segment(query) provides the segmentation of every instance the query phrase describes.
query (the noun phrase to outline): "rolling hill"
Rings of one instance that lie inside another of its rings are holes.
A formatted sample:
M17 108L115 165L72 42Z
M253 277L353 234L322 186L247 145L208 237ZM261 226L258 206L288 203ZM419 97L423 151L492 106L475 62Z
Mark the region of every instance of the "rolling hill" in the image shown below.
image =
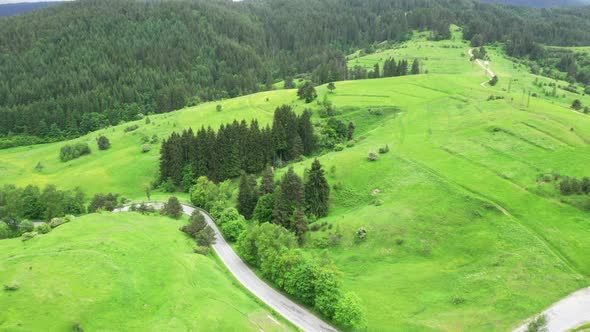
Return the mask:
M545 8L548 7L554 7L581 6L590 5L590 1L586 0L482 0L483 2L492 3L496 3L512 5L519 6L528 6Z
M590 227L585 196L561 196L555 175L583 177L588 175L585 165L590 161L590 116L571 110L572 99L579 98L584 105L590 105L590 97L562 89L568 84L560 81L556 96L544 94L553 80L529 74L529 68L506 56L501 47L489 47L490 65L501 79L495 87L479 85L488 78L483 69L468 59L469 44L462 39L461 31L455 28L451 40L431 41L428 33L416 33L411 40L366 55L355 53L348 56L350 66L371 67L393 56L396 60L420 58L423 75L336 82L333 94L324 85L317 87L319 98L331 101L339 113L334 117L357 125L355 144L340 151L326 151L319 156L333 190L329 216L316 222L332 225L311 233L303 250L328 255L342 272L345 289L356 291L367 311L369 331L382 331L394 326L407 331L442 330L507 331L556 300L590 283ZM257 119L264 125L271 121L274 108L286 103L299 112L311 107L314 122L327 121L319 116L320 103L307 104L297 99L296 90L275 90L189 107L173 113L150 116L149 123L144 119L92 132L71 142L88 142L93 148L98 135L108 135L113 147L64 163L58 160L62 142L0 150L0 184L53 183L65 188L80 186L88 193L117 192L130 199L144 199L144 188L156 177L158 166L158 143L147 153L141 153L142 137L167 137L171 132L204 125L215 127L235 119ZM367 153L388 145L391 150L376 161L367 161ZM296 171L302 175L312 161L308 159L295 164ZM358 242L354 233L361 227L367 228L367 239ZM12 239L10 252L18 252L21 242ZM60 229L38 240L60 235ZM136 124L138 129L126 133L125 128ZM34 168L40 161L44 167L39 171ZM132 221L127 219L119 224L120 228Z
M241 289L216 260L192 253L193 242L177 229L184 222L162 217L149 217L135 213L115 214L89 214L26 242L16 239L0 240L0 285L18 285L18 290L10 291L3 290L0 294L0 329L18 331L47 330L53 331L78 329L89 330L180 330L209 331L213 330L274 331L291 330L291 327L273 317L269 311Z

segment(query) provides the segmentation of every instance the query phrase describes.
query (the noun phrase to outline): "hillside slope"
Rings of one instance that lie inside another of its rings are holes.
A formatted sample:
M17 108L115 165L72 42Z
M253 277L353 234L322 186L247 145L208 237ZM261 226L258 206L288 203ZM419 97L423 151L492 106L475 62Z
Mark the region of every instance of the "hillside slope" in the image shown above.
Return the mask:
M290 328L274 319L269 312L243 291L213 259L192 253L192 241L177 229L183 222L161 217L149 217L134 213L116 214L107 213L87 215L26 242L16 239L0 241L0 285L18 284L18 291L0 291L0 329L19 331L45 330L49 331L70 330L76 324L87 330L191 330L195 331L232 330L257 331L261 330L282 331Z

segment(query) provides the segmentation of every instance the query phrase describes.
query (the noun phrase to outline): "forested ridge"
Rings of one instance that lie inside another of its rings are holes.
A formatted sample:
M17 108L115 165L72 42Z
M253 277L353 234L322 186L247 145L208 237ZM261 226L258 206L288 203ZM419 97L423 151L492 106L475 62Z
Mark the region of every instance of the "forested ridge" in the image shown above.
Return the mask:
M107 126L134 119L140 114L166 112L204 101L231 97L272 88L274 82L305 73L317 84L350 78L345 55L380 41L400 41L408 38L412 30L431 30L433 39L444 39L450 37L449 26L453 22L464 27L466 37L476 46L495 41L506 42L508 54L520 57L539 57L543 50L537 43L556 45L590 45L590 9L548 9L518 8L478 3L471 0L256 0L236 2L222 0L204 1L90 1L66 3L23 15L0 19L0 147L28 144L74 137Z

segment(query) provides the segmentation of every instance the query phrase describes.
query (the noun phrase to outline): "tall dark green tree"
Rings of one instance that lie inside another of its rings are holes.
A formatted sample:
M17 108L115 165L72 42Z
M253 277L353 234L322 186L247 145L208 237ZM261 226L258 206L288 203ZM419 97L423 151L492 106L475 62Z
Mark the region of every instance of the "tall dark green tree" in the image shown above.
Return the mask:
M412 64L411 73L413 75L420 74L420 67L419 60L415 58Z
M272 167L271 166L267 166L264 170L262 174L262 179L259 192L262 195L273 193L275 188L274 176L274 172Z
M302 209L304 205L304 187L301 179L294 171L291 166L286 174L282 177L280 186L277 189L275 193L275 200L273 214L273 222L287 228L292 230L291 225L292 216L296 209Z
M308 213L317 217L323 217L327 215L329 206L330 187L325 177L325 173L319 160L315 159L309 172L307 178L305 185L305 205Z
M242 215L247 219L251 219L254 210L258 201L259 195L257 190L257 186L256 179L253 175L247 175L246 173L242 173L240 180L237 207L238 212Z

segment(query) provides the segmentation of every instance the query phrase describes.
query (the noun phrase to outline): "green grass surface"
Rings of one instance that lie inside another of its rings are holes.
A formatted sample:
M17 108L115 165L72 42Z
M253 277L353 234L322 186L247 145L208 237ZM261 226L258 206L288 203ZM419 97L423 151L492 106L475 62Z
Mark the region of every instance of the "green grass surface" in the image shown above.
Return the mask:
M356 146L321 155L333 189L330 215L323 220L333 225L331 230L313 233L306 249L320 252L314 245L316 239L337 231L342 235L342 242L325 250L341 270L345 288L359 294L367 310L369 331L397 330L498 331L508 330L573 291L589 284L590 266L590 219L587 211L563 201L553 183L542 185L536 182L538 174L556 172L570 176L590 176L586 166L590 161L590 117L573 111L568 107L576 96L589 106L590 97L575 95L559 89L560 98L545 97L533 83L535 76L503 55L500 47L489 47L492 69L501 77L497 87L480 87L487 78L482 68L468 61L466 44L460 40L460 31L455 31L453 41L432 42L421 35L406 43L362 57L350 56L351 67L357 62L368 67L392 55L397 59L420 57L429 74L370 80L336 82L336 91L327 97L343 113L337 117L358 124ZM79 185L89 193L112 191L131 198L144 198L143 189L154 177L157 170L157 146L148 155L140 152L140 136L156 134L163 137L172 131L204 124L215 127L234 118L256 118L267 124L275 107L281 104L292 104L298 112L306 107L319 108L316 103L305 105L296 99L295 90L278 90L222 101L223 112L215 112L215 102L152 118L150 126L141 122L137 132L123 133L124 125L103 130L78 139L92 142L101 133L106 133L112 141L112 149L62 164L58 159L59 143L0 151L0 183L52 183L69 188ZM377 150L386 144L392 149L375 162L367 162L367 152ZM368 238L362 243L354 242L354 233L360 226L368 228ZM399 109L379 116L369 114L368 109ZM312 162L308 159L295 166L299 173ZM40 174L33 170L39 160L47 166ZM328 92L324 85L318 88L319 100ZM491 95L505 97L501 100L487 101ZM383 202L379 207L371 203L377 199ZM540 96L528 98L529 91ZM382 192L373 197L375 188Z
M289 327L272 316L268 310L242 290L215 259L192 253L192 241L184 236L177 228L184 222L162 217L151 217L133 213L114 214L107 213L87 215L55 229L51 232L23 243L20 239L0 240L0 284L18 284L20 288L15 291L0 290L0 330L21 331L68 331L77 322L87 331L166 331L177 330L210 331L236 331L285 330Z

